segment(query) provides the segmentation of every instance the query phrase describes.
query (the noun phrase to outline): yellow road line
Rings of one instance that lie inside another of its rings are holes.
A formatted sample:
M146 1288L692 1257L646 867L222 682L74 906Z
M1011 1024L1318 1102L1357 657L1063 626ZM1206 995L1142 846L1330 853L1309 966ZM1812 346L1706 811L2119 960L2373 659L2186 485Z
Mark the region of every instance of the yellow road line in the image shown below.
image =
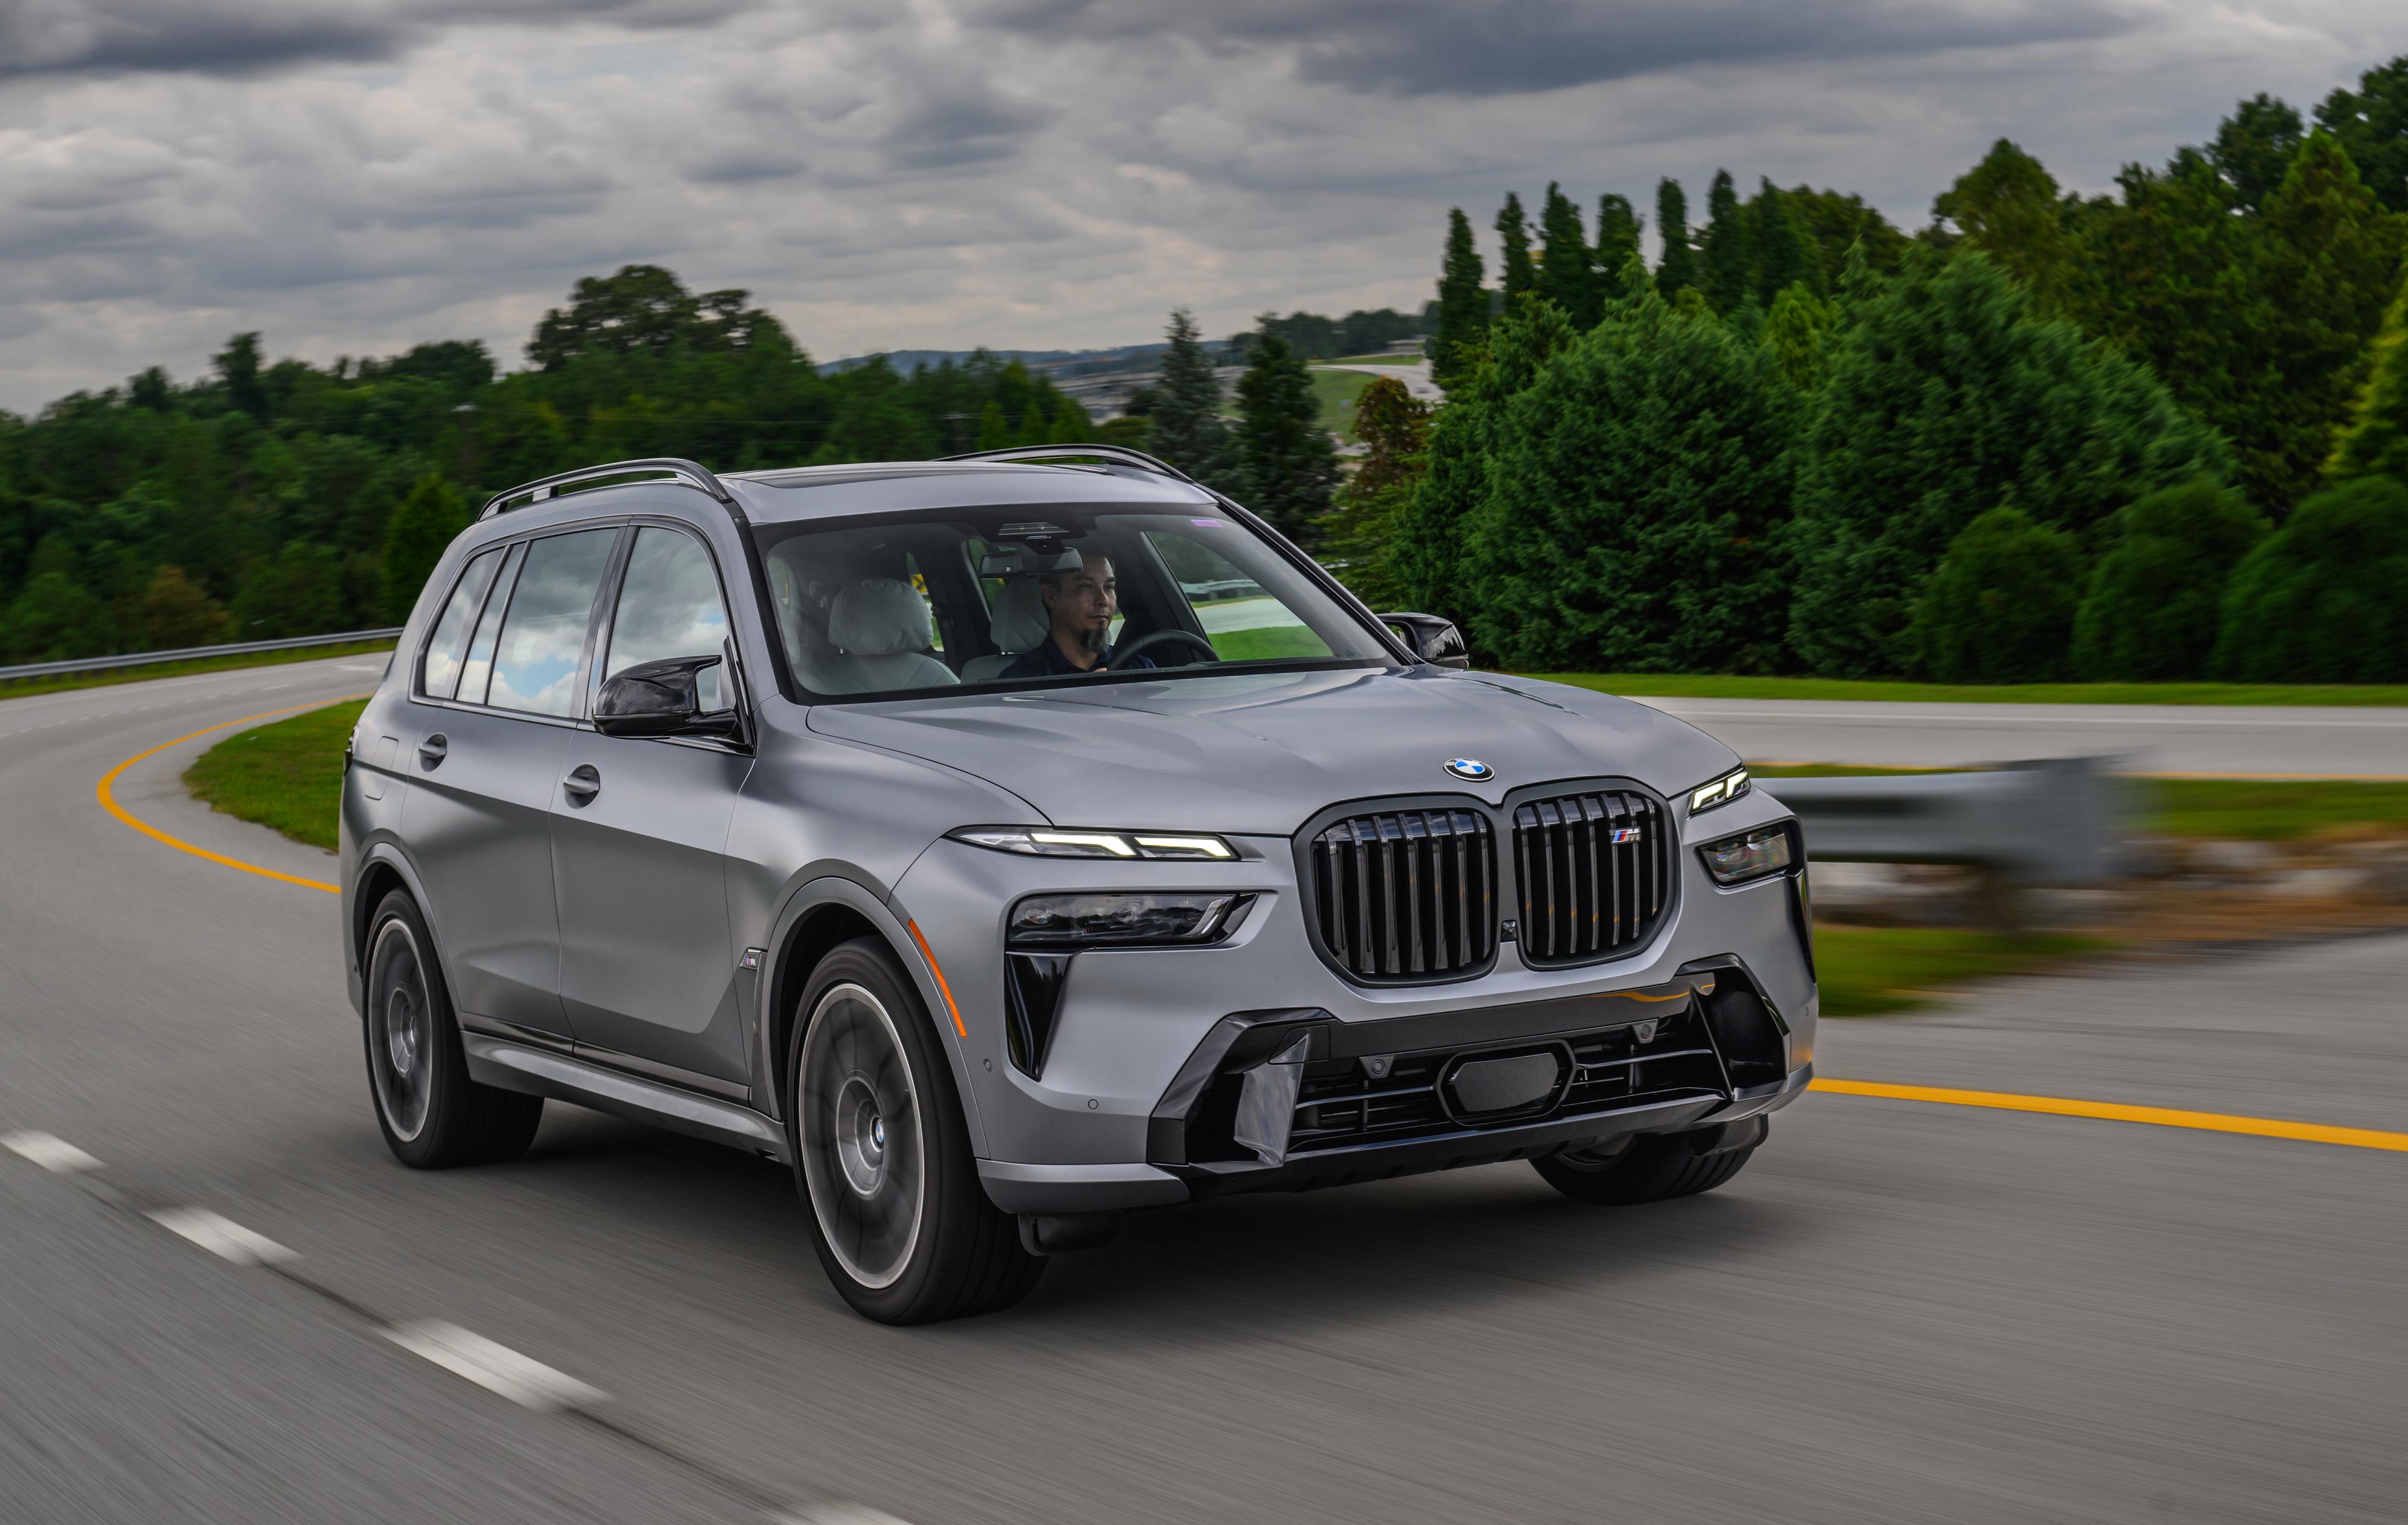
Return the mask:
M128 769L149 757L212 732L366 697L352 695L277 710L206 727L153 747L122 761L100 778L94 793L102 807L128 827L161 842L219 865L275 880L333 893L340 893L338 885L248 863L183 841L139 819L121 805L114 797L113 784Z
M1944 1104L2119 1121L2408 1153L2408 1134L2268 1118L2031 1095L1818 1078L1809 1087L1817 1091Z

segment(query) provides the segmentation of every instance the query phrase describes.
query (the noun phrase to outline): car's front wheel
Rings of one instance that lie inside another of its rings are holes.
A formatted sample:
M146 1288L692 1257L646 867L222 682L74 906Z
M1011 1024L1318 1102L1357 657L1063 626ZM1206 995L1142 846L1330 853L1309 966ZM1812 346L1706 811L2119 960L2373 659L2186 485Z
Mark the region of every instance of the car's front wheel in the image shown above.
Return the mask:
M815 1250L832 1284L855 1310L882 1323L913 1324L993 1311L1017 1303L1038 1283L1045 1260L1023 1248L1015 1218L993 1206L979 1180L956 1086L924 1007L890 950L866 937L838 946L817 966L801 1000L788 1062L798 1185L810 1212Z
M454 1014L423 918L408 895L395 889L380 901L369 924L365 1037L372 1095L380 1129L394 1156L413 1168L436 1169L514 1159L530 1145L540 1121L544 1099L480 1085L468 1072Z
M1709 1129L1706 1134L1640 1135L1600 1151L1567 1150L1531 1159L1531 1164L1546 1182L1572 1200L1598 1205L1633 1205L1701 1193L1723 1185L1738 1173L1754 1151L1754 1144L1712 1154L1697 1153L1699 1144L1719 1137L1720 1129Z

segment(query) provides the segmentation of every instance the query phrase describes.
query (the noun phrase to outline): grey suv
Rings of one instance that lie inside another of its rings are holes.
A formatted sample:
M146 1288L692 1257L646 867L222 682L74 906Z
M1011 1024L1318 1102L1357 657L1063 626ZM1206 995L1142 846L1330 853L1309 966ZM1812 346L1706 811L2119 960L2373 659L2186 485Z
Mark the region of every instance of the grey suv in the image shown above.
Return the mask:
M1134 451L1070 446L943 460L717 475L685 460L630 461L539 481L494 498L437 567L351 740L341 809L342 935L380 1127L403 1162L427 1169L518 1156L552 1097L748 1149L794 1167L824 1272L860 1313L906 1323L1006 1307L1032 1288L1048 1255L1101 1242L1123 1213L1235 1191L1309 1188L1519 1158L1580 1201L1629 1204L1701 1191L1730 1178L1808 1081L1816 998L1801 836L1721 742L1642 705L1570 687L1468 671L1455 628L1428 615L1377 614L1240 506Z

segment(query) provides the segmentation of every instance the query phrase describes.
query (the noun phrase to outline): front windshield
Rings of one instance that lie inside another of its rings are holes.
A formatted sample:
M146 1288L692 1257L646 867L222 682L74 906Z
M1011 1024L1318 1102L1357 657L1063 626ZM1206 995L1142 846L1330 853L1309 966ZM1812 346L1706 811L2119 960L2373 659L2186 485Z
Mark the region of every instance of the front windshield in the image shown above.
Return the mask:
M1363 621L1245 525L1221 514L1184 510L1010 507L766 526L757 530L780 635L797 684L815 698L903 695L974 685L983 690L1091 683L1140 673L1168 678L1245 669L1349 666L1397 660Z

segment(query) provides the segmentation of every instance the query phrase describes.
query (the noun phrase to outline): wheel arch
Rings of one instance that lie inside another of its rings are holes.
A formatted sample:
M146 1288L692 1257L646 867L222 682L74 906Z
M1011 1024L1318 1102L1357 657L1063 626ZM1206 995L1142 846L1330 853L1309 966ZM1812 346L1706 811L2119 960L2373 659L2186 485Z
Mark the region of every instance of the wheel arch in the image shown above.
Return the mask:
M785 1060L801 996L818 964L838 945L867 935L883 943L918 991L929 1020L951 1064L975 1155L985 1155L985 1140L965 1053L951 1024L938 1017L950 1007L931 968L904 922L875 892L851 879L828 876L798 887L781 914L772 938L758 1022L757 1072L769 1078L767 1086L755 1090L770 1099L780 1121L791 1120L792 1107Z
M452 984L433 906L414 868L392 842L379 842L366 851L344 905L348 983L355 1013L365 1017L365 962L369 924L377 907L393 889L403 889L416 905L430 940L438 972L449 988Z

